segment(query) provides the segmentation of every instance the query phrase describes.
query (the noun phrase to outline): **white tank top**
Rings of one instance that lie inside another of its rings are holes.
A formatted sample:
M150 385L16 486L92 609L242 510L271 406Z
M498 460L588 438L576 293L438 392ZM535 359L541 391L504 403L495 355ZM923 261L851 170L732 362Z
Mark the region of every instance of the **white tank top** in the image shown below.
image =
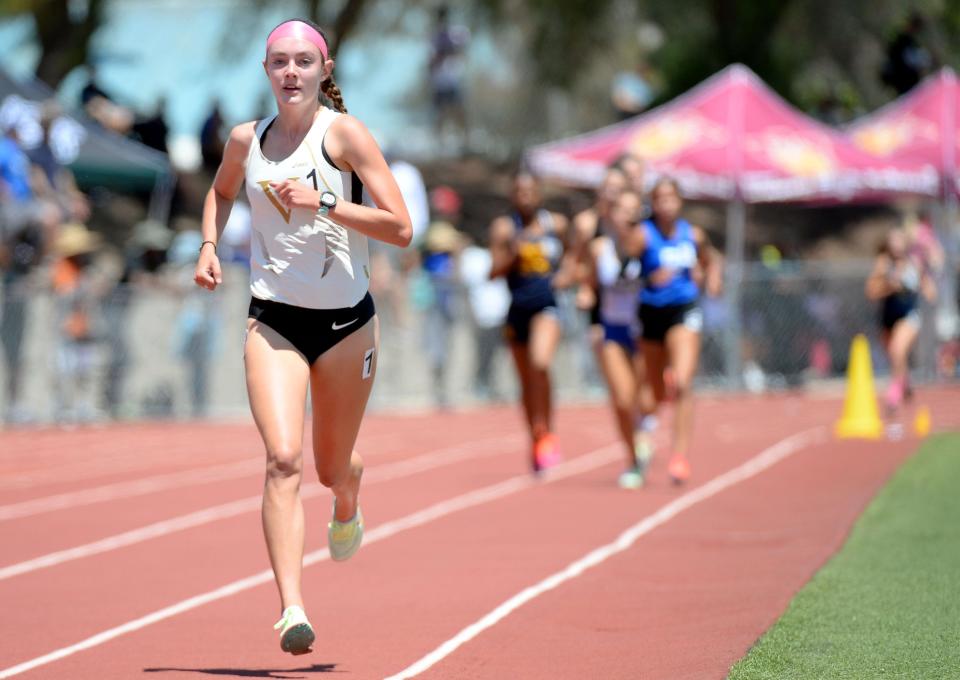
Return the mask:
M254 297L314 309L333 309L355 306L368 292L370 274L367 237L359 232L345 227L313 210L301 208L286 209L270 188L269 182L294 179L320 191L332 191L340 201L360 203L362 199L362 185L355 173L344 172L335 167L323 148L324 135L339 114L327 108L321 108L312 126L299 147L285 159L275 162L265 158L260 145L264 133L277 117L262 120L256 126L246 165L246 189L251 211L251 259L250 291Z
M602 321L610 325L618 325L633 326L636 322L636 315L641 284L640 278L640 262L633 259L624 267L613 239L609 237L603 237L597 260L597 276L600 287L601 302L600 313Z

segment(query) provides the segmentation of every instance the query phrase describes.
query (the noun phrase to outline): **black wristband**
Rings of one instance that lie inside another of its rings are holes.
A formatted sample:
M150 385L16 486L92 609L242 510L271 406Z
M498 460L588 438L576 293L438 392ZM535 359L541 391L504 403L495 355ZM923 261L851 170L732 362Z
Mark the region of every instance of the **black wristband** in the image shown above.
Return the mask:
M209 243L213 245L215 254L216 254L217 250L217 245L215 242L208 240L204 240L199 248L199 252L202 252L203 246Z

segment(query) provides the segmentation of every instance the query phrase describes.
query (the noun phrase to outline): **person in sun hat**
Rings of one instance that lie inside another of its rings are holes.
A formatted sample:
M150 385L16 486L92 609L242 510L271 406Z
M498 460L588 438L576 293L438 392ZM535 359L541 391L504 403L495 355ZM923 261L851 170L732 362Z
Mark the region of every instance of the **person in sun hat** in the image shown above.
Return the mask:
M334 62L321 29L308 20L282 21L267 37L263 67L277 105L278 114L234 127L204 204L199 255L194 276L196 284L213 292L224 280L216 249L239 189L245 184L251 212L250 302L244 353L249 404L266 450L266 473L262 509L263 529L280 597L280 647L296 655L308 652L316 636L306 616L301 581L306 525L299 491L302 477L302 440L307 389L311 395L313 461L322 484L332 490L335 500L326 536L332 560L347 560L359 549L364 532L359 497L363 463L354 447L375 376L379 344L379 325L369 287L368 238L404 247L410 243L412 228L402 195L374 138L359 120L348 114L342 94L333 79ZM372 197L372 205L363 205L364 191Z
M67 223L61 227L51 249L55 259L51 271L51 282L53 291L57 336L56 366L57 370L56 419L62 422L95 420L97 414L91 390L97 356L96 316L100 299L104 293L105 283L94 268L95 258L102 245L102 237L79 223Z
M433 384L435 406L446 409L449 405L446 387L452 331L457 317L460 286L457 270L459 255L466 242L465 236L455 228L452 221L457 221L461 203L459 196L449 187L439 187L432 192L434 211L438 218L429 225L424 239L421 265L429 287L429 300L424 321L423 346L429 361Z

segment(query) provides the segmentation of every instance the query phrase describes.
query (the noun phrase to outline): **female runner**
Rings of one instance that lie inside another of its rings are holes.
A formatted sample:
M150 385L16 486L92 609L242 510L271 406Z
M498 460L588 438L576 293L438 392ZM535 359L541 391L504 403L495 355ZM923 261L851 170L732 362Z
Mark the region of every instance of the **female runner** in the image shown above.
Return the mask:
M649 459L649 450L641 445L644 440L634 433L637 427L639 380L643 370L639 349L639 324L637 318L638 299L641 286L641 268L639 260L627 258L625 249L642 211L642 198L632 190L626 190L615 200L610 211L607 229L590 242L590 282L599 293L599 310L603 333L603 342L600 349L600 365L607 383L616 423L627 453L627 466L618 479L621 488L636 489L643 485L646 464Z
M490 248L492 259L490 278L505 277L513 299L507 315L505 332L513 356L521 387L521 399L531 439L531 467L535 473L557 463L560 457L558 444L553 429L552 391L549 371L561 336L554 289L569 286L573 279L566 266L561 270L568 221L561 215L542 208L542 199L538 181L532 175L521 173L514 178L511 193L512 212L493 221L490 227Z
M334 492L333 514L328 527L328 547L333 560L348 560L361 545L363 522L358 501L363 462L353 449L376 371L379 327L370 293L367 237L404 247L411 239L411 223L399 190L376 143L363 124L348 114L332 74L334 65L319 27L309 21L291 20L278 25L267 37L264 68L277 103L277 116L239 125L232 130L219 169L203 206L203 239L195 274L196 284L213 291L223 280L215 247L244 180L252 214L251 299L244 352L249 403L266 450L266 474L262 507L263 530L281 601L281 649L294 654L307 653L315 637L304 611L301 582L304 541L304 511L298 492L302 474L302 443L307 386L312 399L313 458L321 482ZM379 208L361 205L364 188ZM322 95L334 106L323 106Z
M907 236L903 230L894 229L888 235L866 283L866 293L869 299L881 302L880 322L883 342L889 358L891 378L884 400L889 412L897 409L904 397L910 394L909 375L909 355L918 338L921 325L919 309L919 298L921 294L931 303L937 295L934 282L922 260L916 253L911 253Z
M677 483L685 482L691 474L687 458L693 426L692 385L699 359L702 312L697 304L700 292L695 271L699 265L708 296L718 295L721 289L722 265L719 253L711 247L704 232L680 217L682 203L677 182L667 178L657 181L651 192L651 218L643 222L633 233L628 250L630 254L641 259L644 286L641 292L639 316L642 328L642 352L644 373L640 391L640 410L645 419L654 413L665 397L664 370L669 366L674 376L675 409L672 440L672 455L668 467L669 476Z

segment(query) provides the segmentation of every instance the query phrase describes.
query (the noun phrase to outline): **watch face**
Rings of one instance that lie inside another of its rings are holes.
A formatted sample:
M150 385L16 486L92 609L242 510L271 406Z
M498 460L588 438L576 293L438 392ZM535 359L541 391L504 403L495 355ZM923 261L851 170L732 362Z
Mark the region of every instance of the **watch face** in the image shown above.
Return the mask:
M329 208L336 206L336 197L333 193L326 192L321 195L321 204Z

